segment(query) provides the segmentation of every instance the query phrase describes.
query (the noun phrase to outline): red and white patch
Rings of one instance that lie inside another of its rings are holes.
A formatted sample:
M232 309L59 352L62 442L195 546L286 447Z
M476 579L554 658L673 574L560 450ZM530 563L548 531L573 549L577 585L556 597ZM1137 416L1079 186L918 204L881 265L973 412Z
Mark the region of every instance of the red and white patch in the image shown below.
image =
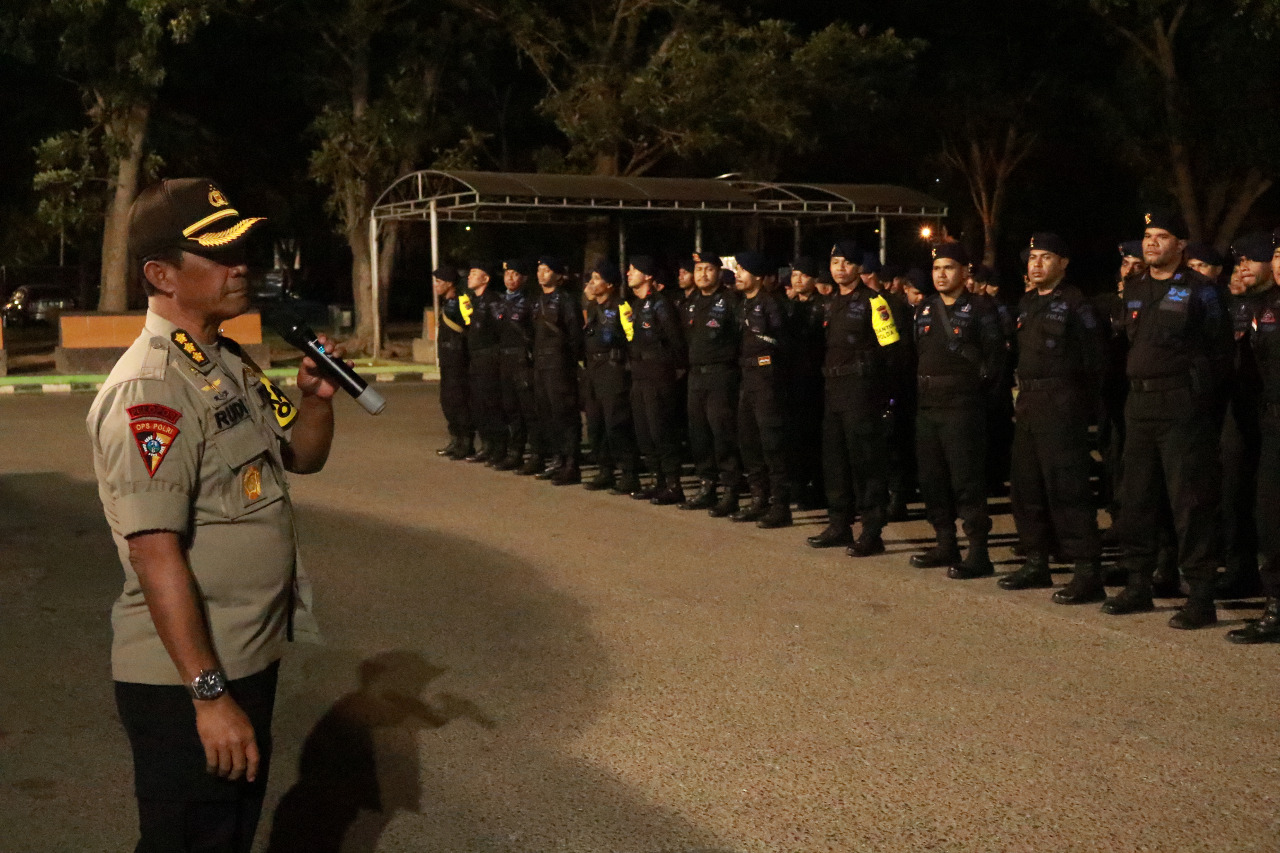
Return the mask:
M159 404L142 404L126 408L131 419L130 428L150 478L154 476L180 432L176 425L182 416L181 412Z

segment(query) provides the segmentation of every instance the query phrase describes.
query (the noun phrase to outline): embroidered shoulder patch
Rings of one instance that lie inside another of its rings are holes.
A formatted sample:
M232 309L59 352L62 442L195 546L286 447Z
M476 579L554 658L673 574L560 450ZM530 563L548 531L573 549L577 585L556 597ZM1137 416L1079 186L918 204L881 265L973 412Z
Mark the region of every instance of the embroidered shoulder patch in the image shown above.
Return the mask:
M180 432L176 425L182 416L181 412L160 404L141 404L127 408L132 433L149 476L153 478Z

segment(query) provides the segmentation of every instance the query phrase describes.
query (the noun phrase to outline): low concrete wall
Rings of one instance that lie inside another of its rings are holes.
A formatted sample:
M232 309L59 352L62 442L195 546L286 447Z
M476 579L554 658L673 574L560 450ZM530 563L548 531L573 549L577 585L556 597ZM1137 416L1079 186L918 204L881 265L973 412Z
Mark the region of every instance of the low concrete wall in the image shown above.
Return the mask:
M416 363L425 364L436 364L435 344L436 328L433 308L424 309L423 332L422 336L412 341L412 358Z
M129 312L114 314L95 312L66 312L59 319L59 345L55 350L55 366L59 374L107 374L127 348L138 338L144 328L146 312ZM237 341L257 364L264 369L270 366L270 350L263 342L260 316L256 313L247 313L224 323L221 328L223 335Z

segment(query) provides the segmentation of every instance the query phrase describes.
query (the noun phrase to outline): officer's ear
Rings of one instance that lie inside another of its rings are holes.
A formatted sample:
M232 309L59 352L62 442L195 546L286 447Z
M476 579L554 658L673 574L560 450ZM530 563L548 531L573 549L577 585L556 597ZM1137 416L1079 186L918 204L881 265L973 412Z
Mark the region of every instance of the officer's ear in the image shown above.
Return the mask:
M1064 272L1065 272L1070 262L1070 258L1066 257L1062 257L1062 268Z
M178 267L166 260L160 259L150 259L145 262L142 269L143 276L153 292L171 297L175 294L177 287L176 275Z

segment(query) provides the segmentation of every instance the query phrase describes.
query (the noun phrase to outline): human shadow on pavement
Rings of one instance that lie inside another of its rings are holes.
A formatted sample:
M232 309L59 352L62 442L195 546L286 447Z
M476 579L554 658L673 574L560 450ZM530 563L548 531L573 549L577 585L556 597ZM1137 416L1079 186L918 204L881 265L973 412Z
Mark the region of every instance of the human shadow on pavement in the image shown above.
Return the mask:
M594 634L586 607L544 580L536 568L515 555L444 531L398 524L302 505L298 516L304 561L315 583L318 615L326 646L299 646L285 659L276 714L272 790L281 793L271 821L269 853L371 853L380 848L486 853L613 850L646 853L723 849L711 832L688 821L670 805L631 785L614 769L631 767L633 741L587 734L607 706L616 675L609 651Z

